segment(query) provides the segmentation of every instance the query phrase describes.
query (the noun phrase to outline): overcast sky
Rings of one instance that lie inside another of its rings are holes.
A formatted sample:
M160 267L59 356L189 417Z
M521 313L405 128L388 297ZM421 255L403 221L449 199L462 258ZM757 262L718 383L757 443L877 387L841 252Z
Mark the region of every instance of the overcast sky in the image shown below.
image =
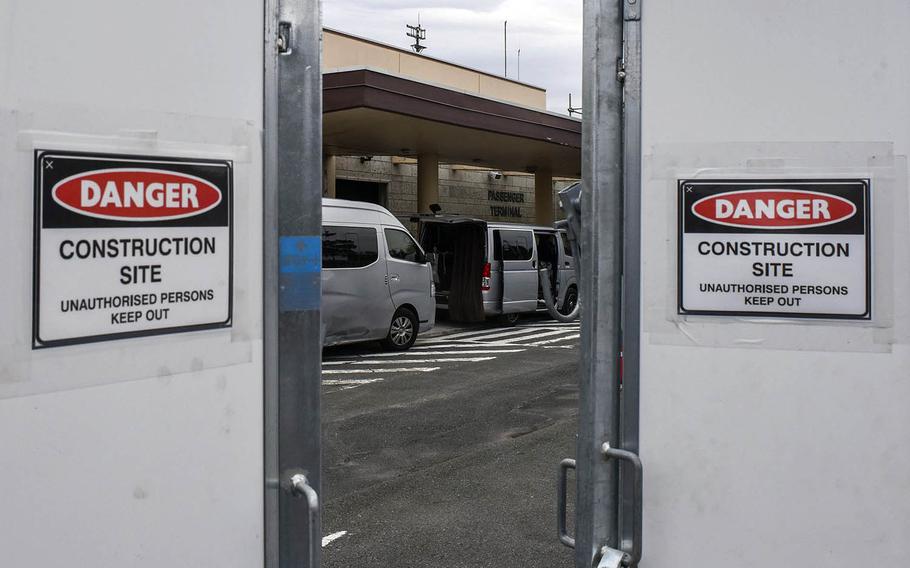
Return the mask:
M581 0L323 0L323 18L325 26L408 49L413 40L405 35L405 24L416 24L419 11L421 25L427 29L424 54L496 74L503 74L503 21L508 19L508 77L518 79L517 49L521 48L520 80L547 89L549 111L565 113L568 105L568 93L573 93L574 106L580 106L581 92L581 53L582 45Z

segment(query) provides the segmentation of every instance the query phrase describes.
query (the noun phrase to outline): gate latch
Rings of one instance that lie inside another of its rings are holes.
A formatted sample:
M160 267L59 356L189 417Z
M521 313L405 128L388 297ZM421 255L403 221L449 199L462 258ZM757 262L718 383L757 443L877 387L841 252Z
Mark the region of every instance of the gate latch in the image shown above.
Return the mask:
M277 44L278 53L284 55L290 54L292 52L291 45L291 28L292 26L290 22L280 21L278 25Z

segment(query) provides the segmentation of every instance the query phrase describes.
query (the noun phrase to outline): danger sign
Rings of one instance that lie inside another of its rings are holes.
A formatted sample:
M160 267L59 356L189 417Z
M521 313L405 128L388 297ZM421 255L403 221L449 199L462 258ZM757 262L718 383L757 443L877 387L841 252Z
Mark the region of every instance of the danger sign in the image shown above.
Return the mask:
M679 180L679 223L678 310L680 314L713 315L751 315L799 318L871 319L871 284L869 179L769 180Z
M230 326L232 306L232 163L225 161L38 151L35 158L35 223L33 347L46 347L153 334L170 333Z

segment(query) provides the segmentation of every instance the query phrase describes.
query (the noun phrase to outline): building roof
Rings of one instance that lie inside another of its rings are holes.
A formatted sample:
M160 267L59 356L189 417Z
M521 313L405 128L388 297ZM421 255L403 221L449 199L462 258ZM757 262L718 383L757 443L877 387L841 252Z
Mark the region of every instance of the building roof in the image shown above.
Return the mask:
M323 73L324 145L327 153L342 155L403 155L436 154L441 162L481 165L507 170L528 171L549 170L553 175L580 177L581 120L549 112L372 69L364 68Z

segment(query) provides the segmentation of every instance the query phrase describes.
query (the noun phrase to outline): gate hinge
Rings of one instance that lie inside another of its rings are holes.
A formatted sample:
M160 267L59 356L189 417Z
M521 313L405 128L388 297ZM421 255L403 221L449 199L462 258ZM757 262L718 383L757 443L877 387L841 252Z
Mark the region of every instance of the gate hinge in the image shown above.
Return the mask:
M644 0L624 0L623 5L623 19L626 21L636 21L641 19L641 2Z

